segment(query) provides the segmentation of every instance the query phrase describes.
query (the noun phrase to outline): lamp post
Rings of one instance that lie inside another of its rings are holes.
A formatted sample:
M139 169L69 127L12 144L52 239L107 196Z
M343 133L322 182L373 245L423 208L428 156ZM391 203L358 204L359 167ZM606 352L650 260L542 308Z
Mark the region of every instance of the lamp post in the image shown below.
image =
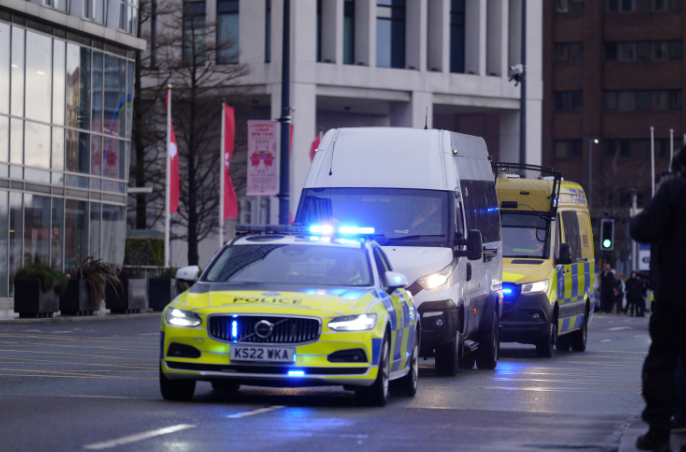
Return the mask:
M588 189L589 193L588 202L589 212L592 206L593 190L592 168L593 160L593 143L598 144L600 140L592 138L588 140L589 144L589 158L588 169L589 173L588 182Z
M522 66L520 100L520 128L519 159L521 164L526 164L526 41L526 0L522 0L521 21L521 62Z
M280 125L280 188L278 196L279 200L279 224L286 225L290 224L289 197L289 177L290 165L289 161L290 145L290 125L291 121L290 112L290 8L290 0L284 0L283 13L283 27L282 74L282 79L281 83L282 95L281 103L282 115L279 119Z

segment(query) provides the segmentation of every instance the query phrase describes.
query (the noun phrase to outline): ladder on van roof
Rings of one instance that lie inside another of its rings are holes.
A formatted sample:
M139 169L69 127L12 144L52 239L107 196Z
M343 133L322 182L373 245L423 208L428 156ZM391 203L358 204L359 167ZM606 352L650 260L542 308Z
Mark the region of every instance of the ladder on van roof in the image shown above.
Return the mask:
M561 173L553 171L552 167L547 167L514 163L493 162L492 167L495 180L497 193L501 211L517 211L517 213L529 213L553 217L556 215L559 199L561 183Z

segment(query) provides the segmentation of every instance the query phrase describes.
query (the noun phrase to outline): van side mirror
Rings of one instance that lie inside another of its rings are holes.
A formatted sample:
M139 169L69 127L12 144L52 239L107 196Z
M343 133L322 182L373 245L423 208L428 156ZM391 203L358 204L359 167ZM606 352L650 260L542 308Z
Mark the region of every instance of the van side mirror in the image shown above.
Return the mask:
M178 269L176 274L175 279L182 281L187 282L189 286L192 286L196 281L198 277L199 269L198 265L192 265L194 266L189 266Z
M569 244L565 243L561 243L559 247L559 256L557 260L557 265L568 265L572 263Z
M469 230L467 239L456 239L456 245L466 245L467 250L460 250L456 249L454 252L454 257L466 256L470 261L483 259L483 245L481 231L474 229Z
M388 293L392 293L394 291L399 288L405 288L409 286L407 279L404 274L396 272L386 272L384 278L385 279L384 283L388 289Z

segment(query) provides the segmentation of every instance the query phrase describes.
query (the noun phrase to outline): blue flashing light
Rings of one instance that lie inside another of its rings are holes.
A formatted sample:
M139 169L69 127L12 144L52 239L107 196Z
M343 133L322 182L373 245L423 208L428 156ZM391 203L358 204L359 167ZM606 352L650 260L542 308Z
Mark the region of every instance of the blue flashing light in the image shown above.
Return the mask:
M232 339L236 339L238 336L238 323L235 319L234 321L232 321L231 331Z
M301 377L305 375L305 372L301 370L289 370L288 372L288 376L297 377Z
M511 295L513 291L511 288L504 288L503 291L504 294L507 295Z
M503 297L504 301L509 302L513 302L518 296L519 292L516 285L512 283L504 283L502 287Z
M371 227L342 226L341 226L338 229L337 233L343 235L373 234L375 233L375 229ZM334 234L335 230L333 226L326 224L321 225L311 225L308 229L311 234L326 235L326 236Z

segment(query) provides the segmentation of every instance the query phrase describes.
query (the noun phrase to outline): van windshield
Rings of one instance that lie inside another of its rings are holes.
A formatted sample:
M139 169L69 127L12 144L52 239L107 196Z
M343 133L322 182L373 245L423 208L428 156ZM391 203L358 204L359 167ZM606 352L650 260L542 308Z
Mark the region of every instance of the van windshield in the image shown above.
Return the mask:
M304 190L296 221L302 225L328 224L343 226L374 227L376 235L374 239L382 245L445 247L449 246L449 226L452 221L449 212L449 192L432 190L389 188L315 188Z
M501 216L503 248L503 256L513 258L548 258L549 221L545 218L534 214L524 214L505 212L501 212Z

